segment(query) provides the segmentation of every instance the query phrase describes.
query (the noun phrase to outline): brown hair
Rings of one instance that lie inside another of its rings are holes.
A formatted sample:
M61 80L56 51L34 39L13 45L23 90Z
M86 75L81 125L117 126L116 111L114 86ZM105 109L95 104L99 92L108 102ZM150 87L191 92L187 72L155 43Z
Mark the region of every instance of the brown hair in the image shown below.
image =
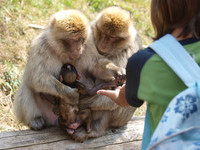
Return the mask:
M156 35L155 39L158 39L168 33L172 33L174 29L182 27L183 29L182 33L178 36L182 36L185 37L189 34L192 33L193 37L199 38L200 36L200 0L152 0L151 5L151 18L154 29L156 33Z

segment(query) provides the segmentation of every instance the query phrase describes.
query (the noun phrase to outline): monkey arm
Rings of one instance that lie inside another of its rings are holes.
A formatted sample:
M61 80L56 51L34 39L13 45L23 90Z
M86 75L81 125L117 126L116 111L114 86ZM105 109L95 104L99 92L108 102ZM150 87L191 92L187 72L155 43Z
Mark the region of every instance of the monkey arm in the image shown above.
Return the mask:
M34 87L38 87L37 88L33 88L38 92L45 93L56 96L60 97L66 101L67 103L72 104L76 104L78 103L79 95L76 89L72 89L72 88L63 84L54 77L55 76L50 75L42 74L44 75L40 75L40 78L34 82Z
M99 95L95 95L98 90L102 89L106 89L115 88L118 86L122 86L125 83L126 79L126 75L115 76L115 80L105 83L101 83L93 87L92 89L88 90L88 95L92 96L94 97L89 98L80 100L79 105L80 103L80 109L89 107L93 110L113 110L117 108L117 105L110 99L109 98L102 95L101 96ZM93 96L94 94L95 96Z
M119 106L109 98L105 96L101 95L96 95L94 96L89 98L85 98L80 100L79 105L80 109L84 109L89 107L91 110L96 111L104 110L107 111L105 110L109 111L117 109Z
M123 68L121 68L117 66L109 60L105 58L100 58L97 62L92 69L92 71L91 71L93 75L97 78L101 79L102 80L109 81L114 80L115 75L121 75L125 73L125 69Z

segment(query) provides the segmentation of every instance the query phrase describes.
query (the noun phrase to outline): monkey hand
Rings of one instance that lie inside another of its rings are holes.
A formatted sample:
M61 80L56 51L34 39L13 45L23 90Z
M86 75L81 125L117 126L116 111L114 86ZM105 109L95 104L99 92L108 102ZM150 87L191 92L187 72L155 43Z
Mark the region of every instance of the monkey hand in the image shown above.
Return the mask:
M116 87L121 86L126 82L126 75L124 74L120 75L116 75L115 78L115 79L116 80L112 81L115 86L116 84Z
M77 89L75 88L71 88L71 90L69 90L66 96L67 98L64 100L70 104L74 105L79 103L79 94Z
M114 67L113 72L115 76L120 76L125 74L126 72L125 68L119 67L115 68Z
M117 76L121 76L125 74L125 69L120 67L116 67L118 66L111 68L110 67L109 71L106 71L104 75L105 78L103 80L107 81L111 81L115 80Z

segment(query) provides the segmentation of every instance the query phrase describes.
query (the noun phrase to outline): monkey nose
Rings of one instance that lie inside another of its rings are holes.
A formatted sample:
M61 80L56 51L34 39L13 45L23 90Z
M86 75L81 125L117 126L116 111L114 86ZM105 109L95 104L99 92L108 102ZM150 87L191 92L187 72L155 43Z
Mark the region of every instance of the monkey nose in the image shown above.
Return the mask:
M107 45L103 44L102 44L98 46L98 50L103 54L106 54L108 51Z

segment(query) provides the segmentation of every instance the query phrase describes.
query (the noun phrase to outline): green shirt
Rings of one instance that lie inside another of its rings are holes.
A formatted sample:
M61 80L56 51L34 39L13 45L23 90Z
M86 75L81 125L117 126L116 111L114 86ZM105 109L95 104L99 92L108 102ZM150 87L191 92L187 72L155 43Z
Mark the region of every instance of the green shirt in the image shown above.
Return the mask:
M150 125L152 133L153 133L163 114L170 101L179 93L187 88L182 81L164 61L150 48L146 48L146 49L138 51L139 52L135 54L129 58L126 69L127 80L126 87L126 97L129 104L136 107L140 106L144 102L142 101L147 101L148 103L150 121ZM188 51L198 64L200 64L200 39L189 38L185 40L179 41L184 47Z

